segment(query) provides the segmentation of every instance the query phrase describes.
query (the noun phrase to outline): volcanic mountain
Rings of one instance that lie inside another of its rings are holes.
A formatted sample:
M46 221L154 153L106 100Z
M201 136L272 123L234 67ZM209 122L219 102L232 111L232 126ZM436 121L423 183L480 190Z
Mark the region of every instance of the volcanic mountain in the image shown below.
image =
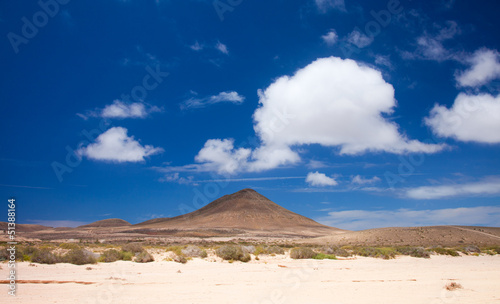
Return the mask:
M273 202L264 196L251 189L245 189L238 192L224 196L193 212L183 215L171 218L167 218L155 219L135 225L137 227L147 228L188 229L227 229L229 228L262 233L308 235L308 236L333 234L345 231L343 230L323 225L318 223L313 220L288 210Z

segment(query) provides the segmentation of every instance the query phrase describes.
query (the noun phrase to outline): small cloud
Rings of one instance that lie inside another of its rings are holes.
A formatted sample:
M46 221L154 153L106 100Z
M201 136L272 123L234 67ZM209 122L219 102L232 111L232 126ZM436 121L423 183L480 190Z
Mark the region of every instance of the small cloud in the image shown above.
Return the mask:
M333 46L338 40L338 36L335 30L333 29L332 28L329 32L322 36L321 37L325 43L329 46Z
M376 183L381 181L381 179L379 177L375 176L373 178L369 179L364 178L359 175L355 175L357 176L354 176L351 182L354 184L363 185L367 184L371 184Z
M100 161L108 161L120 163L129 162L140 162L145 161L145 157L156 154L162 153L164 150L161 148L157 148L150 145L142 146L132 135L131 137L127 136L128 129L119 127L113 127L108 130L97 137L96 141L86 146L80 147L75 153L80 156L85 156L90 159Z
M215 48L224 54L228 55L229 53L227 46L219 41L218 41L216 45L215 44Z
M201 45L197 40L193 45L190 46L191 49L195 51L201 51L204 47L205 46Z
M96 117L117 119L134 118L140 118L142 119L148 117L150 113L159 112L163 110L156 106L152 106L141 102L130 103L126 103L120 100L114 100L112 104L107 105L102 109L96 109L92 111L88 111L84 114L79 113L75 114L85 120L86 120L90 117Z
M72 227L72 228L88 224L88 222L77 221L67 220L27 220L26 222L29 224L40 225L57 228L58 227Z
M494 96L487 94L471 95L464 93L460 93L456 98L451 108L436 104L430 112L429 116L424 119L425 124L431 128L434 134L443 137L448 137L465 142L474 142L494 144L500 143L500 95Z
M245 97L240 95L234 91L228 91L226 92L220 92L219 94L207 97L201 98L192 97L184 101L181 105L181 109L199 108L203 108L209 105L217 104L218 103L227 102L235 104L241 104L245 101ZM191 93L193 96L195 92L191 91Z
M306 178L306 182L312 186L334 186L338 185L338 183L334 178L326 176L324 173L319 173L318 171L314 172L309 172Z
M485 48L483 48L478 50L472 55L464 60L470 65L469 69L455 75L458 85L462 87L479 87L484 85L493 80L500 78L500 53L496 50L492 50Z
M341 11L346 11L344 0L315 0L315 3L317 7L320 12L325 13L329 11L331 9L335 9Z
M390 60L390 56L375 55L375 64L381 66L385 66L390 69L393 69L393 66Z
M347 39L348 42L355 45L359 48L363 48L369 45L373 42L374 38L363 33L356 29L352 31L349 35Z
M187 178L183 177L180 177L179 173L177 171L176 173L170 174L165 175L165 177L159 179L160 182L174 182L180 184L192 184L193 182L193 176L188 176Z

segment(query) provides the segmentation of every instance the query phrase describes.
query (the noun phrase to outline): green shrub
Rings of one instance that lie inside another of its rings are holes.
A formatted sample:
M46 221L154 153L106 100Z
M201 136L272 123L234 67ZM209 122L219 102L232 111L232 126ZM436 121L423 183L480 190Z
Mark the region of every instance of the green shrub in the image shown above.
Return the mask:
M329 254L337 256L346 257L348 257L352 255L349 251L343 248L331 246L326 246L321 249L321 251L322 253Z
M184 264L187 263L187 259L183 256L181 255L177 255L174 259L175 262Z
M413 257L426 258L430 258L430 254L429 251L425 250L425 248L421 247L399 247L396 249L399 254L406 255Z
M120 252L114 249L110 249L105 251L100 255L99 260L99 262L106 262L104 263L114 262L122 259L123 257L123 256L122 252Z
M143 251L143 252L136 254L135 260L134 261L138 263L144 263L153 262L154 260L154 259L147 251Z
M67 263L69 263L77 265L94 264L97 262L95 257L93 253L87 250L81 249L73 249L63 256L63 261Z
M131 252L127 251L122 251L120 252L121 256L121 259L124 261L131 261L133 256L135 255Z
M353 251L354 255L362 256L367 257L373 257L377 258L390 259L395 258L397 252L394 248L386 247L374 248L376 247L357 247L359 248L354 248Z
M247 262L251 260L250 254L243 251L242 247L237 245L224 245L216 249L216 255L220 257L225 260L238 260L243 262Z
M144 249L141 244L142 243L129 243L127 244L122 246L122 251L125 251L134 253L134 254L143 252L144 250Z
M177 256L181 256L183 255L182 250L185 248L181 246L170 246L166 248L166 252L170 252L168 251L174 252Z
M478 247L473 245L469 245L469 246L464 247L462 251L462 252L466 254L477 253L481 253L481 251Z
M310 248L304 247L297 247L290 250L290 257L294 259L309 259L313 258L318 254Z
M337 259L335 255L329 254L320 253L318 254L312 258L315 259L322 260L325 259L331 259L335 260Z
M181 250L181 255L183 255L187 257L197 257L206 258L207 256L207 252L197 246L191 245L190 245L185 248Z
M35 263L46 264L53 264L57 263L61 261L60 257L52 253L50 249L44 248L45 249L35 250L34 249L33 254L31 258L31 261Z
M456 250L443 248L441 247L437 247L430 249L433 251L437 254L442 255L458 256L459 256L459 254Z
M59 246L60 248L65 249L71 250L75 249L79 249L81 248L78 244L74 243L61 243Z

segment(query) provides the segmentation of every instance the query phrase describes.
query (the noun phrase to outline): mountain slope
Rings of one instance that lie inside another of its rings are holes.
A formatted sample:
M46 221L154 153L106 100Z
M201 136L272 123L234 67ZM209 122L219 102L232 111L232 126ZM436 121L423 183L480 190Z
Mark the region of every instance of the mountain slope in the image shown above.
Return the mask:
M234 228L235 229L269 231L288 233L303 233L315 235L322 235L329 233L341 232L342 230L320 224L308 218L288 210L271 201L262 195L251 189L245 189L235 193L224 196L193 212L183 215L171 218L157 219L138 224L135 226L153 228L184 229Z

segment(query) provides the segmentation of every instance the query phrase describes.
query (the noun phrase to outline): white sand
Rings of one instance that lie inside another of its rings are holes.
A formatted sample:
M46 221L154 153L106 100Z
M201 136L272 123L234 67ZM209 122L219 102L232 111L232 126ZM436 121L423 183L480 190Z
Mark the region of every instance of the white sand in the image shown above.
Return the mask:
M86 270L87 266L78 266L66 264L29 266L27 262L17 263L19 280L45 280L97 282L89 285L71 283L61 284L18 284L17 297L7 296L7 284L0 284L0 303L134 303L144 304L157 303L309 303L317 304L378 303L424 303L428 304L447 303L500 303L500 255L494 256L470 256L458 257L434 256L430 259L403 257L391 260L368 258L359 258L352 260L293 260L283 257L261 257L260 261L245 263L212 262L196 259L184 264L172 262L157 262L142 264L121 261L115 263L91 265L92 270ZM463 289L448 292L443 286L452 281L462 284ZM1 264L0 274L2 279L7 279L7 264Z

